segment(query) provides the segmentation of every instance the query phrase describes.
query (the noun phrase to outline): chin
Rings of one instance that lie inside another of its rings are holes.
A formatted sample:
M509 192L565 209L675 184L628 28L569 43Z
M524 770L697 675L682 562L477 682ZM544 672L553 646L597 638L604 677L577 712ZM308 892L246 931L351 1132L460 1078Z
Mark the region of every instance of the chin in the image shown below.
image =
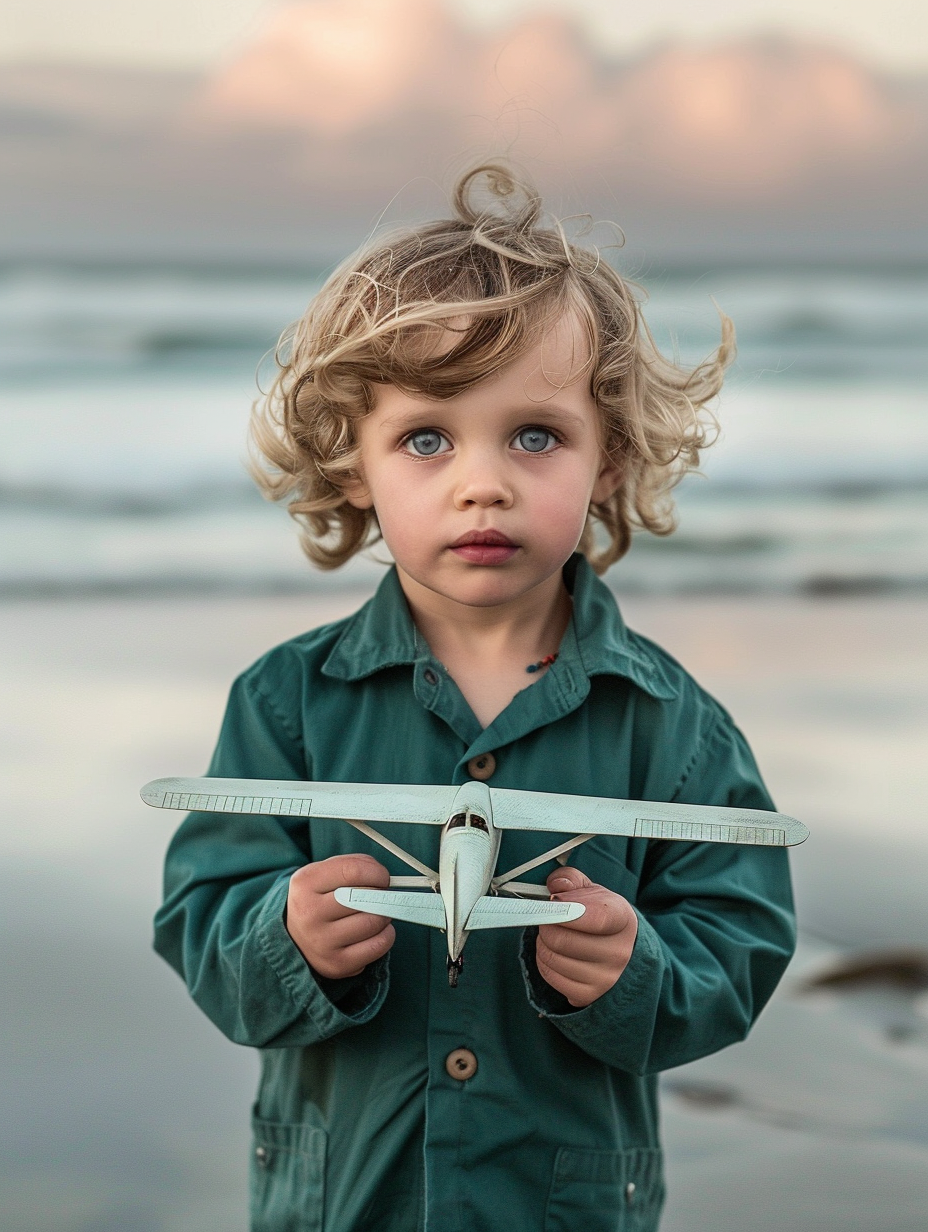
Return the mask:
M478 608L499 606L518 597L521 591L505 590L489 590L485 589L478 592L458 593L449 594L449 597L464 605Z
M512 574L505 575L502 570L495 574L487 569L489 576L475 577L442 588L444 593L450 598L469 606L480 607L496 606L519 598L539 582L517 577Z

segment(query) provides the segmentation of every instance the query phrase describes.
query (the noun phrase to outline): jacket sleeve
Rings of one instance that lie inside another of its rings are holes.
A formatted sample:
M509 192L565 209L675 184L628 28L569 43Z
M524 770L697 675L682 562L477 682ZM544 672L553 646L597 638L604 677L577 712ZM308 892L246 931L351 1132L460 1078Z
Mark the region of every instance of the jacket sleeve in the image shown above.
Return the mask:
M635 1074L658 1072L698 1059L744 1038L776 986L795 948L795 925L787 856L784 849L708 843L648 842L635 908L640 922L631 961L613 988L590 1005L577 1011L539 975L534 959L534 935L526 937L521 958L531 1004L583 1050L608 1064ZM774 809L745 740L726 716L716 721L673 799L680 802L763 809Z
M378 961L353 980L325 981L317 979L285 928L284 916L290 875L312 858L305 819L195 812L187 816L168 848L165 871L165 900L155 919L155 949L180 973L196 1003L233 1042L259 1047L299 1046L315 1043L374 1016L386 995L388 956ZM260 686L260 678L246 672L233 686L216 751L207 773L212 776L306 779L308 773L300 735Z

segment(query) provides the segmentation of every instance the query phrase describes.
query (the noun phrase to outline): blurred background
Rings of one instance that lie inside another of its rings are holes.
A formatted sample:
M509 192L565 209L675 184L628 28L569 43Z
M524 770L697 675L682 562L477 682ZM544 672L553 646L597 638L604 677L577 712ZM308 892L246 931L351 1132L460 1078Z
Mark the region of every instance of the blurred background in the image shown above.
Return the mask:
M0 841L3 1074L0 1078L0 1224L11 1232L243 1229L253 1056L224 1043L147 950L162 853L175 819L137 804L136 787L155 775L203 772L231 677L276 641L352 610L374 587L383 566L361 559L333 578L310 570L284 510L262 503L244 472L246 419L273 344L336 263L378 226L445 214L447 185L468 162L505 153L534 176L557 216L593 215L623 228L596 227L591 238L648 296L647 318L661 346L688 363L703 359L718 341L717 304L737 325L740 354L719 406L722 439L679 492L680 530L666 541L643 536L608 576L631 623L675 652L745 726L779 804L814 831L794 860L803 944L796 965L748 1044L667 1077L664 1110L671 1192L667 1232L771 1229L923 1231L928 1221L928 827L928 651L928 12L906 0L736 2L533 0L187 0L7 0L0 19L0 578L4 810Z

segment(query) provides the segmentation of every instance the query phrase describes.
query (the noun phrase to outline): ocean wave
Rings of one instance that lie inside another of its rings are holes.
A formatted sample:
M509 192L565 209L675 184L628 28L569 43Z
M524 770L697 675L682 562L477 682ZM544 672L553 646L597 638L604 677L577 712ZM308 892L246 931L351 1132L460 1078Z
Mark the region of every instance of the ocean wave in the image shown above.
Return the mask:
M333 592L368 593L371 588L356 584L334 584L308 576L302 578L283 574L248 577L228 574L209 577L178 572L136 576L40 577L0 577L0 601L39 601L93 599L236 598L268 598L306 595L317 596Z
M102 372L130 368L165 370L230 361L255 366L287 324L297 317L320 284L319 273L148 268L135 266L73 267L47 265L0 268L0 373L13 380L36 373ZM719 342L714 300L734 319L739 335L739 370L759 380L769 373L785 379L863 379L893 372L912 381L928 373L928 271L760 268L740 271L720 269L652 277L646 315L661 345L687 362L698 362Z
M264 507L264 502L255 485L244 479L239 481L219 482L179 486L166 481L163 487L156 486L106 489L98 486L55 486L37 483L0 483L0 512L50 512L65 518L90 519L129 519L166 518Z
M0 314L3 420L0 424L0 598L313 593L374 582L375 566L358 582L319 576L303 562L285 509L265 503L244 472L245 439L256 366L283 326L300 312L319 280L305 272L291 277L269 273L21 268L0 273ZM609 576L619 591L652 594L902 594L928 586L928 271L766 270L682 273L655 280L647 316L661 345L685 362L696 362L716 346L719 330L712 297L736 320L741 357L721 404L722 438L706 459L706 476L688 478L677 490L681 529L665 540L639 534L629 555Z
M0 577L0 602L140 599L144 600L218 598L278 598L350 593L365 597L373 590L372 584L312 575L268 574L251 576L228 574L204 575L178 572L131 576L43 577ZM817 570L788 577L752 576L707 573L670 579L617 569L607 580L618 597L733 597L789 596L825 599L920 596L928 594L928 569L916 575L874 570L842 574Z
M128 513L109 503L96 509L79 505L77 515L53 504L53 494L32 492L24 502L0 506L0 599L92 596L283 595L372 587L382 574L383 564L362 555L335 576L315 572L299 551L295 529L283 508L266 504L251 492L240 502L240 490L205 493L214 502L210 508L192 503L205 495L199 492L184 505L133 506ZM735 594L801 594L821 596L921 593L928 587L928 497L923 493L879 502L731 500L683 510L681 529L667 538L636 534L630 553L610 571L609 580L620 592L656 595ZM388 555L382 545L374 550L379 559Z
M106 488L98 484L73 485L30 482L0 482L0 511L51 511L66 518L156 518L262 508L266 504L253 483L246 478L179 484L166 475L160 484L150 481L144 486ZM749 503L787 503L797 498L830 504L863 504L904 496L928 498L928 469L900 474L887 473L886 469L876 474L794 477L762 473L713 477L710 483L701 482L702 476L693 477L677 491L678 500L687 511L711 506L730 508ZM688 537L679 531L668 541L642 538L642 542L671 543L680 549Z

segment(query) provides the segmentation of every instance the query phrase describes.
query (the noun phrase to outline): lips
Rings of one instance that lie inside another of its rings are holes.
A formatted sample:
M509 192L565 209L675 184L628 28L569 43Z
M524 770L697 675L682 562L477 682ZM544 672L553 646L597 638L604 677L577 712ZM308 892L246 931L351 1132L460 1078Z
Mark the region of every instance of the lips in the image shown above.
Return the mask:
M500 532L492 529L468 532L450 545L450 550L460 558L472 564L488 566L504 564L514 556L519 549L519 545Z
M516 548L518 546L506 536L500 532L492 529L477 531L471 531L462 536L449 546L453 549L475 545L482 545L496 547Z

